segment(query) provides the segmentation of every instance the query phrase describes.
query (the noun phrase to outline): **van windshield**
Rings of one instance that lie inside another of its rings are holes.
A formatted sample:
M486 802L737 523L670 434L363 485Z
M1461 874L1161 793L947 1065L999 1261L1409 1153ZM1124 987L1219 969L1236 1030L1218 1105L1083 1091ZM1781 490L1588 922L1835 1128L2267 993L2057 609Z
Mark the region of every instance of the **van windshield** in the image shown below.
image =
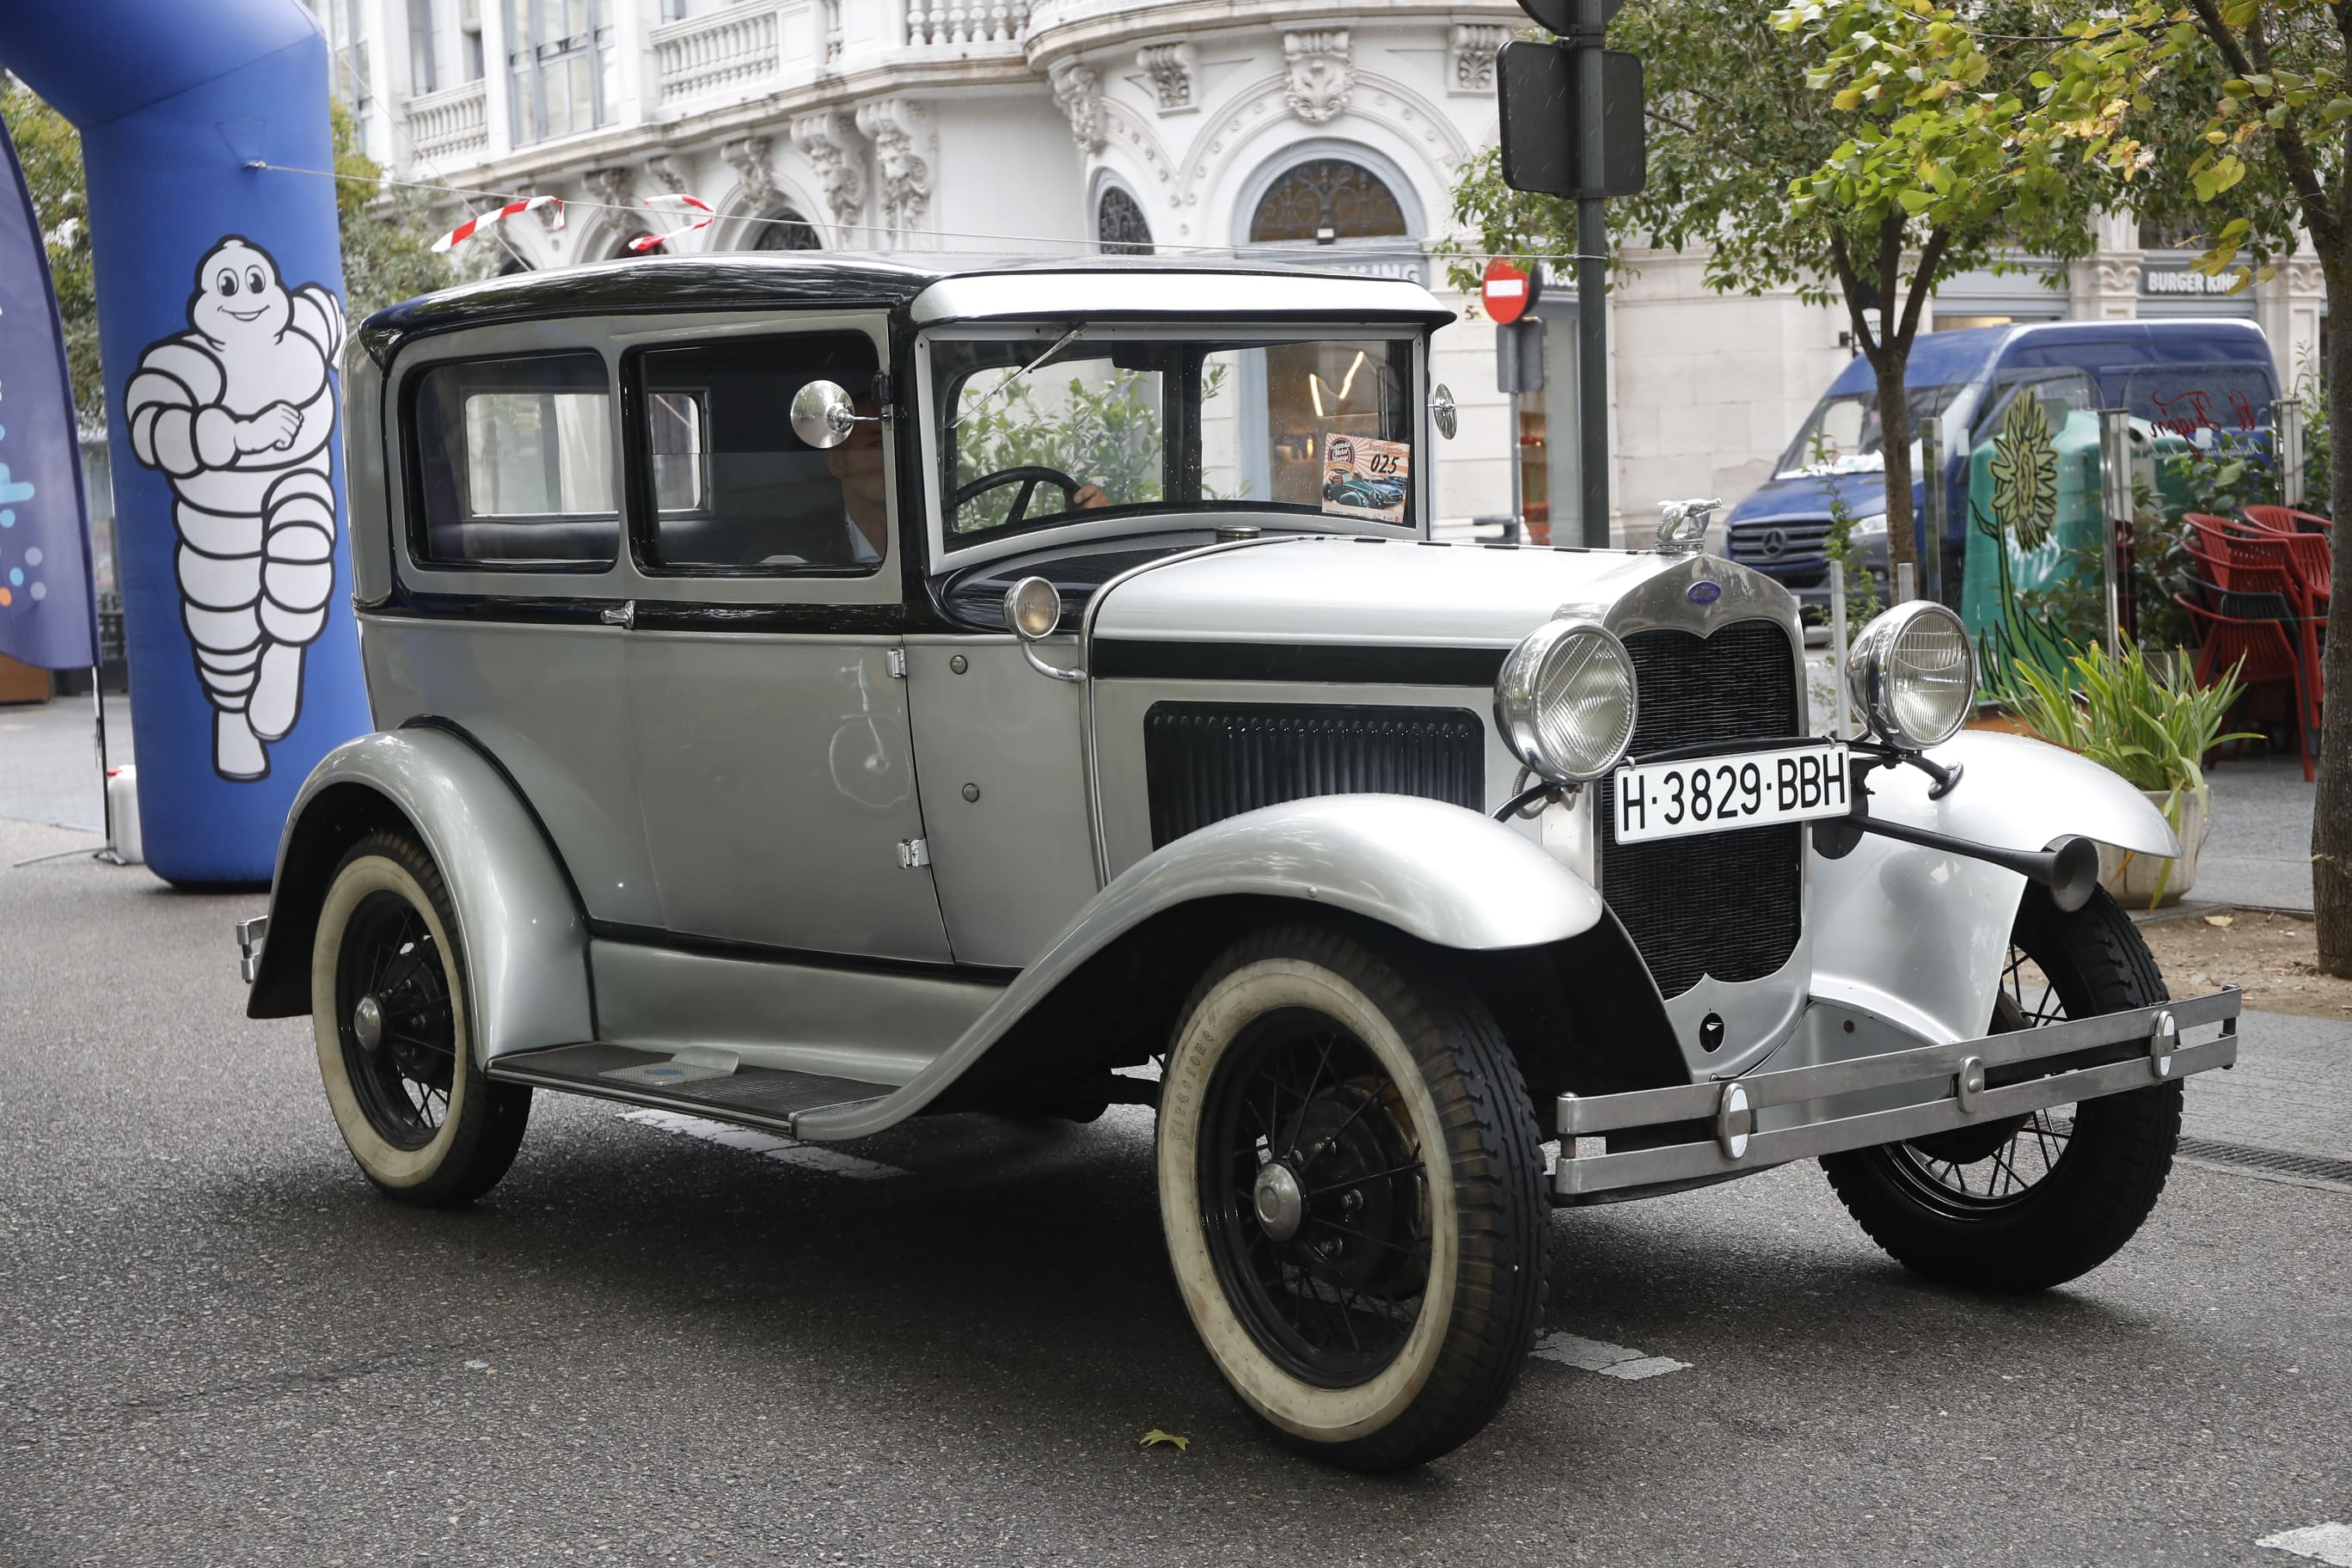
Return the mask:
M1816 407L1782 459L1774 478L1786 479L1885 470L1885 458L1877 390L1827 395ZM1906 399L1916 453L1916 433L1927 417L1951 416L1946 425L1966 419L1963 395L1974 389L1971 382L1906 388Z

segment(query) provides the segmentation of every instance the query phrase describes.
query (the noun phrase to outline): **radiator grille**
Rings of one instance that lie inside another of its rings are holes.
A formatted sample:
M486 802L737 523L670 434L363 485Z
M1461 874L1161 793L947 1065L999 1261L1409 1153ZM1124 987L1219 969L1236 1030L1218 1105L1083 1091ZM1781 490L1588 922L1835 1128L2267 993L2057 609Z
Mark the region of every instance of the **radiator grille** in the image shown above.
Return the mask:
M1259 807L1317 795L1350 793L1391 793L1426 797L1481 810L1485 802L1485 726L1475 713L1447 708L1160 702L1150 709L1143 725L1152 837L1155 848L1207 825Z
M1603 782L1600 799L1601 891L1649 965L1664 995L1680 995L1707 973L1727 983L1759 980L1782 967L1798 942L1802 918L1802 828L1794 823L1619 846L1613 838L1613 784ZM1670 628L1635 632L1623 639L1637 673L1639 709L1632 754L1706 744L1783 739L1804 732L1792 649L1783 628L1772 620L1752 619L1731 623L1706 638Z

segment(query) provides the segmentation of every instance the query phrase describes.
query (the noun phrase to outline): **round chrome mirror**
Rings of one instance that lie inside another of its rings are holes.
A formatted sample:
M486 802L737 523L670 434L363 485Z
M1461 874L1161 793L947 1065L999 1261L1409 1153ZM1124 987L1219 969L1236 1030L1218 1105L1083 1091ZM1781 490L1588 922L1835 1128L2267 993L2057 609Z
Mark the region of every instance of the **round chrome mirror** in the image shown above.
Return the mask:
M850 395L840 384L820 379L804 384L793 397L789 416L795 437L812 447L824 449L839 446L848 438L857 421Z
M1442 437L1449 440L1454 437L1458 426L1458 407L1449 387L1441 383L1434 389L1431 397L1431 410L1437 432Z
M1005 595L1005 616L1008 625L1023 641L1034 643L1052 635L1061 619L1062 605L1060 595L1052 583L1039 575L1020 579Z

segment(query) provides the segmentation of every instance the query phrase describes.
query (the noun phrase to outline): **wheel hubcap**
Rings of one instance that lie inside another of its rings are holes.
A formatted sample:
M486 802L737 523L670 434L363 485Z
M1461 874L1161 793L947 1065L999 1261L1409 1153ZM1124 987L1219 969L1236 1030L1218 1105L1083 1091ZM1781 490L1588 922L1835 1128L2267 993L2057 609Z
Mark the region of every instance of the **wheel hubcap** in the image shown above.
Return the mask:
M1277 1162L1263 1167L1255 1184L1254 1205L1258 1222L1267 1237L1278 1242L1288 1241L1297 1233L1305 1215L1305 1199L1298 1179L1286 1164Z
M354 1007L352 1016L352 1031L359 1044L367 1050L373 1051L380 1047L383 1035L383 1010L378 998L372 994L362 997Z

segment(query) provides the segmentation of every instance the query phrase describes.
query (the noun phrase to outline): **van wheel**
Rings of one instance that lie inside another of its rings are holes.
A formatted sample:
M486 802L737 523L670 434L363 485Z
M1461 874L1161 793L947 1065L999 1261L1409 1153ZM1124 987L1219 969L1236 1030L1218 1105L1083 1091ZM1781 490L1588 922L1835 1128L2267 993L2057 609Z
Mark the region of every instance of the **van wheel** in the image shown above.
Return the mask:
M1826 1156L1821 1163L1842 1203L1875 1242L1912 1271L1951 1286L1999 1292L2037 1292L2088 1273L2116 1253L2146 1220L2166 1184L2181 1123L2184 1085L2177 1080L1888 1145ZM2161 973L2130 919L2104 889L2075 912L2059 911L2044 889L2029 886L2017 914L1990 1028L2002 1033L2151 1005L2168 998Z
M335 1121L363 1174L389 1197L424 1207L468 1203L492 1187L510 1166L528 1122L530 1089L488 1080L470 1050L469 1000L455 913L443 879L426 852L404 836L377 832L360 840L343 858L325 895L312 949L312 1016L322 1080Z
M1163 1226L1180 1293L1211 1358L1247 1408L1294 1447L1353 1470L1392 1470L1436 1458L1478 1432L1507 1400L1540 1326L1548 1279L1549 1222L1539 1141L1520 1073L1485 1007L1417 959L1377 952L1328 930L1287 927L1249 937L1213 963L1185 1005L1163 1079L1155 1158Z

